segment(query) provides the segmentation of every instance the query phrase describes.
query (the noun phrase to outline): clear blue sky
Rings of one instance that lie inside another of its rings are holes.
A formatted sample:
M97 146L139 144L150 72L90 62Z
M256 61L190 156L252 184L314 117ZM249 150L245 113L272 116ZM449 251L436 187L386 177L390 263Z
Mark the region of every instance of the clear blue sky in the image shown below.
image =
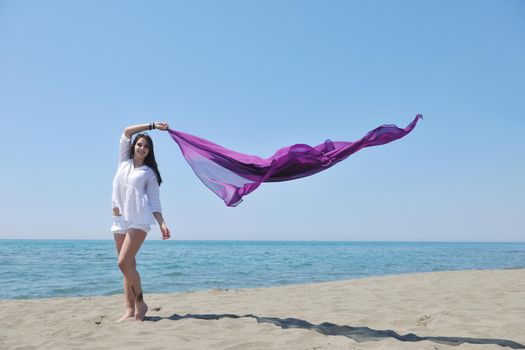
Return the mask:
M161 187L162 210L175 239L406 240L525 241L525 1L32 1L0 1L0 114L2 129L1 166L0 238L46 238L111 239L111 185L117 162L119 137L125 125L166 120L172 128L204 137L236 151L267 157L280 147L296 143L318 144L327 139L352 141L381 124L407 125L418 112L426 117L411 135L389 145L365 149L323 173L291 182L264 184L235 208L229 208L198 180L167 133L153 133L160 171L165 182ZM148 239L161 238L157 225Z

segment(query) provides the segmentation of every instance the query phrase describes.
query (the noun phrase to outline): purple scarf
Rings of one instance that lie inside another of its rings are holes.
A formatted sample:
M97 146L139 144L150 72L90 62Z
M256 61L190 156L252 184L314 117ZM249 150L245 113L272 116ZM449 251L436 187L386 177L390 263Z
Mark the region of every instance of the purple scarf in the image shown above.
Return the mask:
M369 132L362 138L353 142L334 142L327 140L323 143L314 147L304 144L297 144L279 149L274 155L266 159L255 156L243 154L227 149L207 140L175 130L168 130L171 137L179 146L185 158L201 181L224 201L227 206L235 206L242 201L242 197L252 192L259 187L262 182L275 182L293 180L314 174L329 168L363 148L386 144L403 137L412 131L422 115L418 114L415 118L406 128L402 129L394 125L383 125Z

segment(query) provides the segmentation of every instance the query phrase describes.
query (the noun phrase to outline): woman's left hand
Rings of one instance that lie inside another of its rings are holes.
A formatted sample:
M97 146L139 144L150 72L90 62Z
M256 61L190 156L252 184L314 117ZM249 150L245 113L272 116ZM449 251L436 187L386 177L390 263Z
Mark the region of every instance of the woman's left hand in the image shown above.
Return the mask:
M169 125L167 123L163 122L155 122L155 128L159 130L165 131L169 129Z
M171 237L170 232L170 231L165 224L166 223L162 223L160 226L160 228L162 235L162 239L165 240L169 239Z

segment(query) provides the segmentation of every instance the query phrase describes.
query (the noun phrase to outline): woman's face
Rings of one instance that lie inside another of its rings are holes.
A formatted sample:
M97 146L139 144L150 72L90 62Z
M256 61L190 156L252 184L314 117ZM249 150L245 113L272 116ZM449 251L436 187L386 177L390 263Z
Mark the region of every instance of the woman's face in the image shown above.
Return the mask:
M141 137L142 138L139 138L135 145L134 155L140 159L145 159L149 153L150 147L147 140L146 139Z

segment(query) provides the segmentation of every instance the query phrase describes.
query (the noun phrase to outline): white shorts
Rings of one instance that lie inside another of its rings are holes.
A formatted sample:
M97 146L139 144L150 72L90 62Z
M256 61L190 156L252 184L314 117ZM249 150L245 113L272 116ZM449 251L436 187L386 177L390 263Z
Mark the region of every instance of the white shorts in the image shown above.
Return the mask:
M150 225L138 224L133 223L128 221L124 221L123 217L121 216L113 216L113 223L111 227L111 232L118 234L126 234L127 230L131 228L138 229L143 231L146 232L146 233L150 231Z

